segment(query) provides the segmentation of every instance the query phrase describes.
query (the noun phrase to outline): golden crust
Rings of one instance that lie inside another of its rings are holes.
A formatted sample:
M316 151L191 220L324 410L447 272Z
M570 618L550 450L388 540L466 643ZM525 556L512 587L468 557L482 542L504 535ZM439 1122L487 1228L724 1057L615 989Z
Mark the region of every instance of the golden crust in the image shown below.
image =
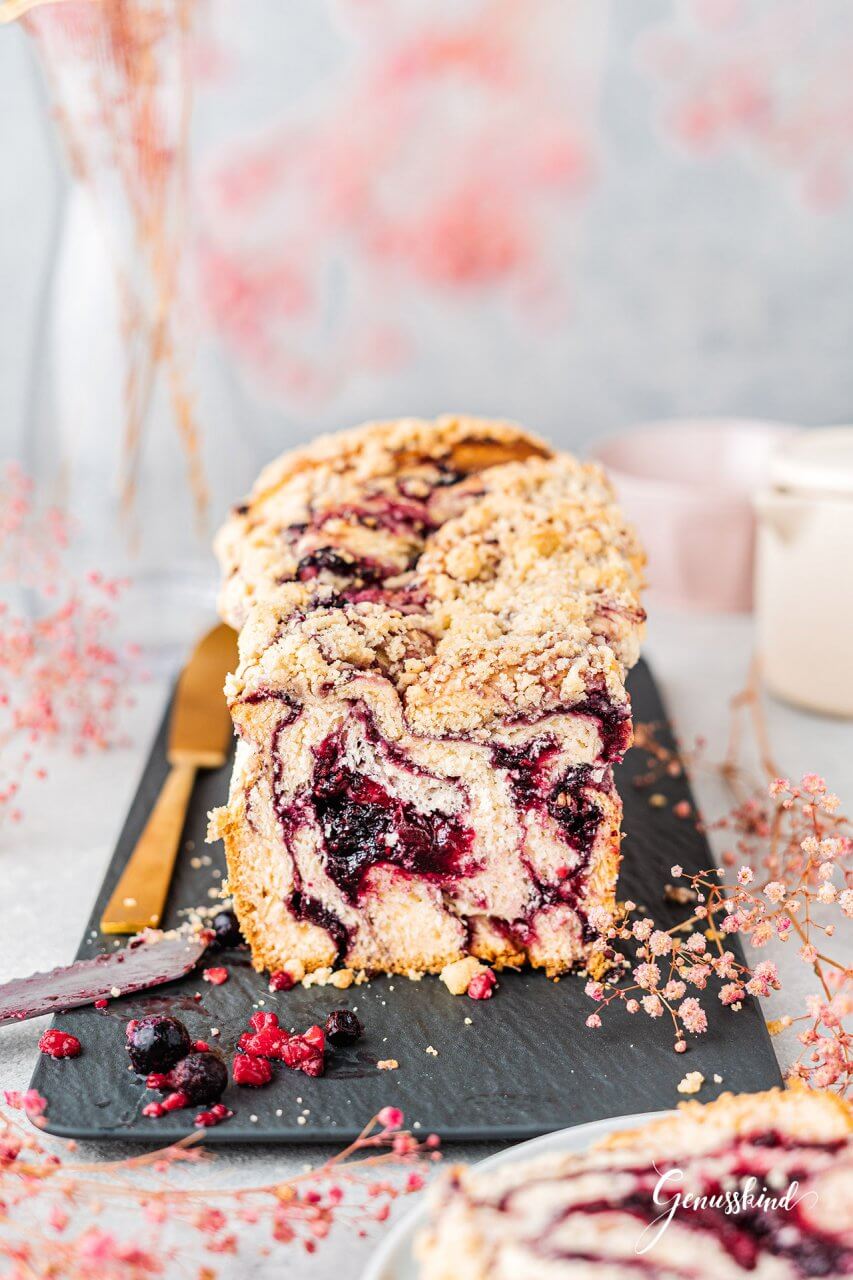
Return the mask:
M319 546L338 545L357 558L373 560L402 573L422 549L423 539L420 529L371 527L351 514L359 505L383 495L399 499L407 494L417 502L420 489L430 490L437 476L436 466L463 476L523 458L551 456L547 444L513 424L461 415L444 415L433 422L414 418L368 423L353 429L319 438L306 447L283 455L263 469L246 502L236 507L214 541L222 573L220 611L224 620L239 630L253 605L271 593L280 582L294 577L301 558ZM314 526L293 541L282 536L303 524Z

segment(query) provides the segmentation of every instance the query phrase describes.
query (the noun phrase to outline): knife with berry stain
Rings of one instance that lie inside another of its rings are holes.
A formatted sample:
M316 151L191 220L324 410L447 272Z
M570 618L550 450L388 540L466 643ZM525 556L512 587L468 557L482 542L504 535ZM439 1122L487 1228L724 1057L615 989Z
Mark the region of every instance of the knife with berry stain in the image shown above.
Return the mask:
M210 935L167 937L156 941L134 940L125 948L86 959L42 973L0 984L0 1026L51 1013L60 1012L122 995L127 995L172 981L189 973L196 965L208 946Z
M224 679L237 665L236 632L221 624L201 638L180 676L172 708L167 755L170 769L146 825L101 916L100 925L102 933L134 933L160 925L198 769L217 768L224 765L234 731L223 691Z

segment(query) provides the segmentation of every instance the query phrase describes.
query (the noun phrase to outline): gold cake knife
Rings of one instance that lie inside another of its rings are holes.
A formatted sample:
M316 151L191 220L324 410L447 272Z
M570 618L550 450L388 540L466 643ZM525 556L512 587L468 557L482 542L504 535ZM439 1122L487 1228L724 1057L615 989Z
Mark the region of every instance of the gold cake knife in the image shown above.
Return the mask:
M231 628L220 624L199 641L179 679L171 716L167 758L171 767L149 818L101 918L101 931L110 934L128 934L160 925L197 771L201 768L218 768L225 763L233 729L223 690L226 675L237 667L237 637Z

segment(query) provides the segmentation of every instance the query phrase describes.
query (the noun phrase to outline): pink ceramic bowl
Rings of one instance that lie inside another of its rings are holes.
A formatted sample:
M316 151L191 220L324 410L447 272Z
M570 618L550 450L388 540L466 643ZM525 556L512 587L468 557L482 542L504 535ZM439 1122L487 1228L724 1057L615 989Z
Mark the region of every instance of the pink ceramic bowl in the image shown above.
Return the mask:
M676 419L645 423L596 444L591 456L606 468L626 513L637 529L647 552L650 603L667 607L720 612L746 612L752 609L755 530L752 495L765 484L771 453L796 428L780 423L743 419Z

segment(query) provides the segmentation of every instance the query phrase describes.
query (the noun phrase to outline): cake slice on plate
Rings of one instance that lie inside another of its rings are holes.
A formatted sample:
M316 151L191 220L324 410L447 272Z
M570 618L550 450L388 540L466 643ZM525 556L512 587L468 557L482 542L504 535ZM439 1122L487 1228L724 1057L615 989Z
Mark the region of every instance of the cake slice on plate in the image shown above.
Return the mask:
M432 1222L417 1241L421 1280L585 1280L589 1277L631 1280L644 1276L670 1280L727 1280L748 1275L766 1280L853 1275L853 1109L836 1095L799 1089L735 1096L728 1094L705 1106L693 1101L682 1105L677 1114L608 1137L584 1154L551 1155L479 1172L475 1169L450 1171L433 1193Z
M224 572L222 615L241 629L239 668L226 687L239 742L228 804L212 814L211 837L224 839L235 906L257 968L311 970L340 963L355 969L434 972L469 954L500 966L528 961L554 975L584 960L598 925L612 909L619 858L621 806L611 772L632 739L625 675L638 656L642 555L603 475L508 424L451 417L375 424L326 439L269 467L217 541Z

